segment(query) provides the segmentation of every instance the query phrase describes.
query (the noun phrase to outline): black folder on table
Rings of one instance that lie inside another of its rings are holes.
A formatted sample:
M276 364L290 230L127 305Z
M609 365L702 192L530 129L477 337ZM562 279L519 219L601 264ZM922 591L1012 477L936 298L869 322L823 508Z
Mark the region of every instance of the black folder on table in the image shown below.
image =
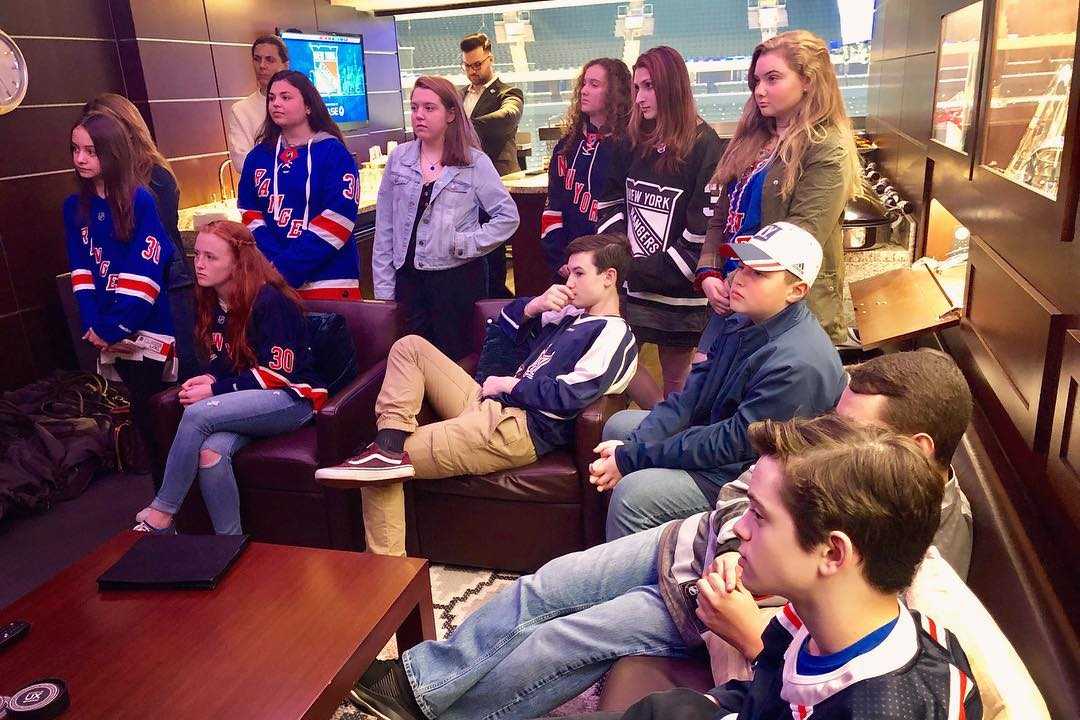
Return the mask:
M249 535L148 535L134 544L117 562L98 578L99 590L168 589L213 589L249 541Z

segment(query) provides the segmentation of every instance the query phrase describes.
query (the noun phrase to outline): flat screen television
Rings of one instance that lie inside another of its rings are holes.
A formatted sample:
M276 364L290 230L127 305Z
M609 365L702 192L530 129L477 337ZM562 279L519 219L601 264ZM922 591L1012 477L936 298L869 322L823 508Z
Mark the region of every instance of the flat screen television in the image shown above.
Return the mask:
M309 33L293 29L278 31L288 50L290 69L304 73L312 82L322 97L331 116L343 130L354 129L365 124L369 121L363 46L363 38L359 35Z

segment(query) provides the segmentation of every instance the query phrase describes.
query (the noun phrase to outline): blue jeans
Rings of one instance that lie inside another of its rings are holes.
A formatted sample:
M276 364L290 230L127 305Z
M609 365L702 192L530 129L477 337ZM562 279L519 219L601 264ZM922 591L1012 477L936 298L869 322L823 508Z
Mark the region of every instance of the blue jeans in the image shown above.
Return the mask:
M680 469L650 468L629 473L620 480L612 491L606 522L606 538L609 542L618 538L660 525L675 519L681 519L712 509L712 503L688 472ZM626 441L649 413L642 410L624 410L613 415L605 425L601 439Z
M237 534L241 532L238 489L232 466L232 455L255 438L272 436L295 430L311 419L313 412L310 401L299 399L287 391L255 389L232 392L208 398L186 407L168 455L162 485L150 506L160 511L174 514L178 511L196 476L199 480L201 493L217 534ZM200 450L210 450L221 456L211 467L200 467Z
M539 717L590 687L619 657L634 655L685 657L689 654L659 592L657 556L661 528L657 528L552 560L534 574L523 577L468 617L445 642L427 641L405 652L401 658L418 703L429 717L444 720L485 720Z

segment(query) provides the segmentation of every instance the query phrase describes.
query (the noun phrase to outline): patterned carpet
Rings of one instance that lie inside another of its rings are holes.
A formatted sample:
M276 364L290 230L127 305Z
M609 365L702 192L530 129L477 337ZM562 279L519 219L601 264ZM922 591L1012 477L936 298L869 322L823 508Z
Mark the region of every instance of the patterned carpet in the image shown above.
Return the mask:
M437 638L443 639L467 617L503 589L510 585L518 576L514 574L450 566L431 565L432 592ZM579 714L596 710L599 698L600 682L581 695L551 713L554 716ZM338 708L331 720L375 720L370 716L360 711L346 701ZM391 658L397 656L396 642L392 641L380 654L380 658Z

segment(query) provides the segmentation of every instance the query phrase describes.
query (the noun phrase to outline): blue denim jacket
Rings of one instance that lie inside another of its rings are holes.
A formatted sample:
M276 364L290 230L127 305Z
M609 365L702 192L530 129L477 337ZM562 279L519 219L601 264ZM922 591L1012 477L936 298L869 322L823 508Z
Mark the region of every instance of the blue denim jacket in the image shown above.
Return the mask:
M482 256L510 238L520 223L517 208L488 157L477 149L471 149L471 165L459 167L445 167L434 185L430 200L417 229L415 265L420 270L436 270L457 267L474 258ZM394 299L396 272L404 263L423 183L418 165L420 142L415 140L399 146L390 156L378 193L376 211L376 229L372 257L374 288L376 299ZM482 227L478 219L481 207L491 217Z

